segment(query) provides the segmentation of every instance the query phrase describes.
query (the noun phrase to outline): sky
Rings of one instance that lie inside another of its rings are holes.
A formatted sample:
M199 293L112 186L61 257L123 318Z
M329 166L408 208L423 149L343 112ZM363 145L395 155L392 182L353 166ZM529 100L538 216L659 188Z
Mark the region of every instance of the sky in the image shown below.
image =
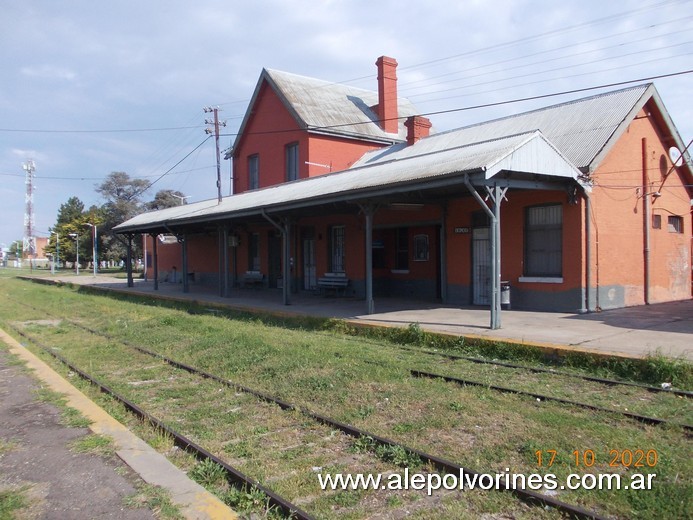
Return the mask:
M26 187L24 166L30 158L35 163L33 204L35 237L48 236L61 204L76 195L87 207L104 203L95 189L111 172L121 171L153 183L142 198L150 201L160 189L180 190L191 202L217 198L215 139L207 139L204 106L218 107L220 120L227 122L219 142L222 150L230 147L263 67L377 91L375 60L382 54L396 58L399 96L406 97L442 131L635 84L653 81L685 144L693 138L693 0L449 0L427 1L387 0L255 0L251 2L162 0L112 1L0 0L0 247L23 237ZM222 160L222 190L229 195L230 162ZM633 81L644 81L555 96L564 92Z

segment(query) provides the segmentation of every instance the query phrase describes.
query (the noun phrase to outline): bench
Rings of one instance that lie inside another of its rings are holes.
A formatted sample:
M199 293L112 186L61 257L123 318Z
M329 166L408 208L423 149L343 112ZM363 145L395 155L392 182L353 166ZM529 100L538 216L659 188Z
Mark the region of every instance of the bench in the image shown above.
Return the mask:
M253 287L260 286L264 284L264 276L261 272L257 271L246 271L241 277L241 282L244 287L252 286Z
M334 289L335 295L341 289L343 294L346 294L346 289L349 284L349 280L344 273L325 273L325 275L317 280L318 287L321 294Z

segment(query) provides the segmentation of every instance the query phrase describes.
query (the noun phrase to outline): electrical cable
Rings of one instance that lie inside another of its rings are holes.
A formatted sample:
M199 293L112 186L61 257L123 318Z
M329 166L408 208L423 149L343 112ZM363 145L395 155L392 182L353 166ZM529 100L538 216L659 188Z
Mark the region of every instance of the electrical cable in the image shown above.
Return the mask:
M635 83L640 83L660 79L685 75L693 73L693 69L646 77L630 80L574 89L507 100L463 107L421 113L420 116L428 116L446 114L505 105L554 97L627 85ZM325 130L349 126L364 125L371 125L373 122L369 120L331 125L317 126L311 126L307 130ZM277 134L290 132L294 132L296 129L283 129L279 130L272 130L253 132L248 132L247 135L256 135ZM225 133L220 136L234 136L239 135L236 133ZM404 119L402 117L379 120L381 121Z
M527 58L551 53L599 41L613 38L619 36L650 29L659 25L665 25L671 23L681 23L681 19L675 20L614 34L580 42L536 52L522 56L517 56L492 63L470 67L452 72L411 81L398 83L398 91L405 92L413 89L428 88L442 83L436 83L411 87L409 85L461 74L480 69L486 69L493 66L509 63L516 63ZM465 81L471 78L497 72L504 72L515 69L550 62L597 52L603 52L610 49L643 42L663 37L659 33L649 37L615 44L610 46L591 49L571 54L563 54L557 57L527 64L521 63L512 67L503 67L502 69L471 76L465 74L465 77L450 81ZM678 31L670 32L665 36L692 31L689 29L683 29ZM692 16L684 19L686 20L693 18Z

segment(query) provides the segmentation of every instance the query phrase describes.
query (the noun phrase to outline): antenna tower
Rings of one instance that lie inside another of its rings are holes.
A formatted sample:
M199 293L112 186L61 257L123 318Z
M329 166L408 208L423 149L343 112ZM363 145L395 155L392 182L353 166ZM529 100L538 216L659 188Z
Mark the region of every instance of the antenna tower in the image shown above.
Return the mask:
M26 163L23 163L23 168L26 172L26 190L25 203L26 201L24 221L23 254L31 258L36 254L36 245L34 233L34 214L33 197L35 164L33 160L29 159Z

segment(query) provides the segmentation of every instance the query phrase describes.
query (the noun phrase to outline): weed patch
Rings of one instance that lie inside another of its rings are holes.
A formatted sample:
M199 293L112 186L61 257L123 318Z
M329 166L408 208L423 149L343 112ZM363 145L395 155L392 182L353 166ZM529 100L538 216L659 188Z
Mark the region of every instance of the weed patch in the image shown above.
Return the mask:
M19 490L0 490L0 518L7 519L15 518L15 513L29 505L29 503L25 493L26 489L23 488Z

